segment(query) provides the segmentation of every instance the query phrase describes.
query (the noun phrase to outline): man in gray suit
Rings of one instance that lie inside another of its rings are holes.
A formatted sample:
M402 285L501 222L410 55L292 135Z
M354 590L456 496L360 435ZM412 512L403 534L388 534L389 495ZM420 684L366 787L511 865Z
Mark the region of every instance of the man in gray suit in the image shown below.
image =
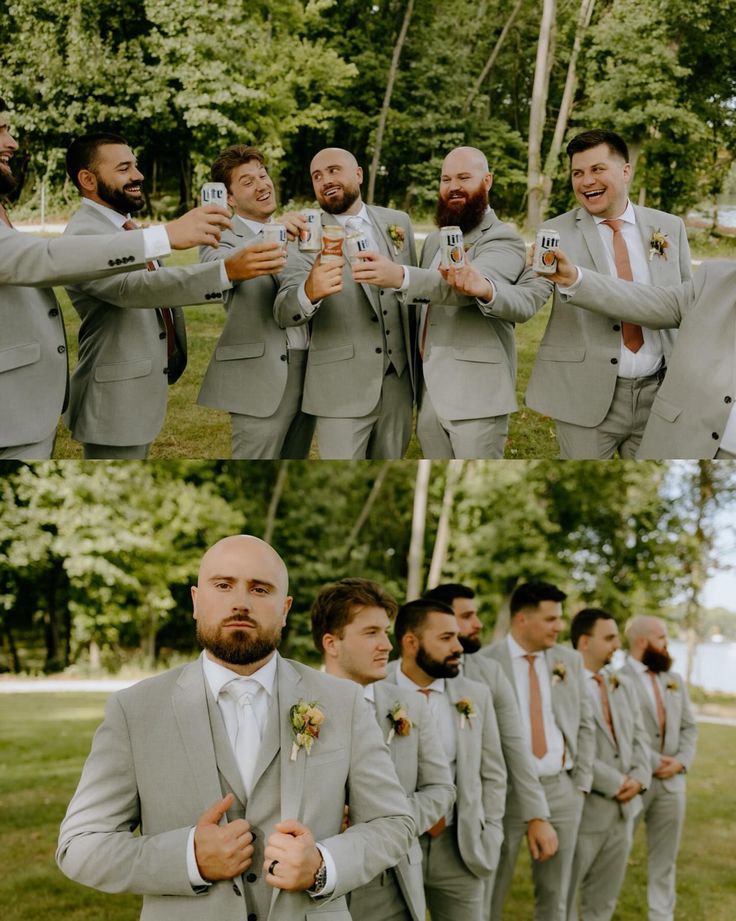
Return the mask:
M630 678L612 673L606 668L620 644L617 624L612 615L598 608L585 608L577 613L571 622L571 643L584 659L586 684L596 724L596 749L591 793L586 799L578 835L568 898L568 921L578 921L577 895L579 888L581 917L586 921L610 921L614 913L632 842L634 817L641 811L641 795L650 784L651 774L648 738L642 720L636 687Z
M240 535L221 540L204 555L192 593L198 638L205 650L198 661L142 682L111 697L78 786L61 827L57 860L63 872L76 881L109 892L134 892L144 894L142 918L163 921L314 921L323 916L333 921L351 921L344 895L397 863L410 848L415 829L407 801L378 728L357 687L281 657L275 652L291 601L285 564L270 546L256 537ZM346 795L350 803L351 827L340 834Z
M81 240L40 240L15 231L4 207L0 201L0 417L0 459L38 460L51 458L59 416L65 406L68 387L67 347L61 310L50 286L109 276L141 266L149 259L168 254L171 249L186 249L198 243L216 245L222 228L230 225L225 213L216 208L197 209L168 224L129 234L124 240L115 235ZM0 99L0 198L12 192L16 184L11 164L19 146L10 132L10 121L6 103Z
M542 582L530 582L517 586L510 599L511 627L508 636L477 653L499 661L517 696L523 731L534 760L536 772L544 788L552 823L557 833L559 846L554 856L544 862L534 861L532 867L535 895L535 921L566 921L567 896L578 828L585 798L591 787L595 744L594 724L580 656L576 652L555 643L562 626L562 602L567 596L555 586ZM504 842L493 895L491 917L496 921L503 916L503 904L512 879L520 845L526 829L519 799L512 791L507 801L504 819Z
M370 278L359 277L346 258L326 263L295 251L290 254L273 311L280 326L287 328L311 320L311 340L305 376L303 410L317 417L318 448L322 459L401 458L409 444L413 401L409 352L409 319L396 291L373 286ZM323 225L341 225L347 232L364 234L370 251L379 253L400 265L416 265L413 228L406 212L363 204L360 189L364 173L351 153L334 147L320 151L312 160L310 169L315 195L325 214Z
M456 807L419 838L423 855L425 892L432 921L485 921L485 882L495 871L500 854L506 786L506 774L493 707L487 686L459 675L462 647L459 642L457 623L451 608L438 601L419 599L401 606L396 619L395 635L401 658L389 667L389 678L410 696L424 695L434 724L438 729L454 779L457 792Z
M643 811L636 821L645 820L648 855L648 921L673 921L676 901L676 860L685 816L686 784L685 775L694 758L697 738L697 729L685 682L679 674L671 671L672 660L667 648L667 631L665 623L657 617L636 616L630 620L625 629L629 652L620 674L631 678L638 694L645 729L649 738L649 754L652 772L651 785L643 795Z
M276 272L284 263L283 255L276 244L261 245L239 255L246 272L233 273L238 257L203 265L161 269L151 262L148 272L135 272L120 279L67 286L69 296L80 318L78 362L71 379L70 404L66 420L74 438L84 443L84 458L144 459L165 418L168 386L178 380L186 365L186 337L182 305L219 302L235 280ZM85 200L68 224L65 234L89 234L128 230L135 226L130 216L145 207L142 191L143 176L137 168L136 157L123 138L113 134L99 133L77 138L67 150L67 172Z
M418 835L423 834L451 810L455 799L455 789L440 736L423 701L385 680L389 653L392 647L388 634L397 611L397 603L379 584L365 579L347 578L322 588L311 606L312 637L318 652L323 656L327 673L356 682L363 687L363 695L374 714L390 751L396 772L409 800ZM426 921L426 904L423 887L422 856L419 841L415 838L410 851L395 867L383 872L368 884L351 892L349 906L353 921Z
M236 285L225 296L226 321L202 384L197 403L229 411L232 425L232 457L236 459L305 458L309 455L315 420L301 409L309 336L308 323L282 330L274 321L273 308L280 281L279 275L264 275ZM261 152L253 146L235 145L224 150L214 162L211 172L213 181L224 183L228 190L228 203L234 210L233 227L223 235L219 248L201 247L200 256L203 262L214 261L262 240L264 226L271 221L277 206L274 187ZM299 213L285 215L278 219L296 237L307 224Z
M673 333L656 324L645 326L629 323L623 313L608 309L604 292L598 316L571 303L556 290L550 318L538 352L526 394L527 406L555 419L561 458L604 459L618 454L625 458L634 458L672 350ZM573 190L580 207L544 223L560 233L560 246L575 262L587 269L649 285L674 286L691 278L691 258L683 221L665 212L633 205L627 197L632 173L627 146L621 137L611 131L595 130L580 134L567 145ZM545 280L537 279L530 290L526 309L540 309L553 290ZM504 287L488 309L503 315L514 307L514 298L519 293Z

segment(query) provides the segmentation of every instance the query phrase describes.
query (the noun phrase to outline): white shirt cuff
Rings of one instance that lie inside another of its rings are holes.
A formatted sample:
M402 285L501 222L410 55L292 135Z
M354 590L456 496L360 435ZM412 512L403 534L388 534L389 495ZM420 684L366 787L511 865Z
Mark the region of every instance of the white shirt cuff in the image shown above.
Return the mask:
M204 880L199 872L195 854L194 839L195 829L193 826L189 833L187 844L187 870L189 881L194 889L212 886L211 882Z
M310 317L321 303L321 300L313 304L306 295L305 287L305 283L303 283L299 286L298 293L298 302L305 316Z
M337 882L337 873L335 863L328 850L323 844L317 842L316 845L321 854L325 864L326 874L326 879L325 886L318 892L308 892L314 898L320 898L332 894L336 888Z
M477 303L481 306L490 306L495 299L496 295L496 290L494 285L491 279L486 276L484 276L488 282L491 287L491 295L488 300L484 300L480 298L476 298Z
M558 293L566 297L573 297L576 293L582 281L582 271L580 267L576 266L577 276L576 280L568 287L558 285Z
M144 250L144 257L146 261L151 261L169 255L171 251L170 241L164 225L154 225L143 230Z
M407 292L409 285L409 267L405 265L402 266L403 274L403 279L400 287L393 289L403 294Z
M220 284L222 291L232 289L233 285L227 274L227 270L224 264L224 260L219 260L220 272Z

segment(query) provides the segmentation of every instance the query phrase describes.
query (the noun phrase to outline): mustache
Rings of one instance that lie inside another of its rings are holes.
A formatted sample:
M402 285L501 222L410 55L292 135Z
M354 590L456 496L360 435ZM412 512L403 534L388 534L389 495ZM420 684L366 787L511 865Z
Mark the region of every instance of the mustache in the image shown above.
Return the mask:
M241 624L243 623L250 626L256 627L259 625L253 619L245 615L241 615L228 618L220 623L222 627L231 624Z

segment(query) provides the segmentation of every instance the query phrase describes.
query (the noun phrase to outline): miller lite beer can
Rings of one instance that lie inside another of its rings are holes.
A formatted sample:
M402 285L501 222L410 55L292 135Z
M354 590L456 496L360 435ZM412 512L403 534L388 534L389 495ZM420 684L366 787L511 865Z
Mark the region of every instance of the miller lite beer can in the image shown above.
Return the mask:
M535 246L535 250L532 267L536 272L544 274L554 274L557 270L557 260L553 252L554 249L559 247L560 235L556 230L547 228L542 228L537 231Z
M283 224L275 222L271 222L263 225L263 243L278 243L285 251L287 247L287 233L286 228Z
M342 226L338 224L334 225L330 224L322 227L322 237L321 260L322 263L337 261L343 257L343 247L345 239L345 232Z
M308 223L308 230L302 232L298 245L300 251L307 252L319 252L322 247L322 239L321 212L316 209L303 209L302 213Z
M351 263L355 260L359 253L363 252L369 249L369 242L367 237L361 230L347 235L346 240L346 254L348 259Z
M465 255L463 235L462 231L459 226L447 226L440 229L441 240L440 247L441 252L440 267L445 268L455 267L458 268L464 266L465 262Z
M228 211L227 196L227 189L224 183L218 182L208 182L203 185L201 189L200 199L202 205L216 205Z

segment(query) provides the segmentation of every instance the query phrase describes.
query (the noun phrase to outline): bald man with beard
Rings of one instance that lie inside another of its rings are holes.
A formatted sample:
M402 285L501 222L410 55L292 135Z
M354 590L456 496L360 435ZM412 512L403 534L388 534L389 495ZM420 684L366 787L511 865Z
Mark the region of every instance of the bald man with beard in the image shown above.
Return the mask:
M676 898L676 860L684 822L686 793L685 775L694 758L697 736L697 729L685 682L679 674L671 671L672 659L667 648L667 631L665 623L657 617L639 616L631 619L625 630L629 651L621 673L634 679L645 728L649 736L652 777L651 784L642 797L643 809L636 821L645 821L648 853L648 921L673 921Z
M192 595L198 640L204 650L197 661L147 680L110 697L79 784L61 827L56 861L68 878L106 892L132 892L144 895L142 917L149 921L304 921L351 921L344 896L399 862L409 849L416 831L411 811L375 719L364 702L361 687L280 657L276 650L291 604L286 566L272 547L254 536L238 535L219 540L204 556ZM350 803L351 828L340 834L345 801Z
M418 325L415 377L418 403L417 432L425 458L502 458L508 430L508 415L517 409L515 391L516 357L513 322L493 314L484 299L453 288L454 271L439 270L441 237L439 229L426 238L418 268L409 269L406 284L394 267L371 257L365 257L375 274L371 277L367 268L359 277L376 284L400 286L408 302L418 305ZM490 281L514 283L525 268L524 240L508 225L501 222L488 203L493 180L485 155L475 147L458 147L447 154L442 166L435 220L438 227L459 226L463 232L467 258L492 297Z
M282 274L282 283L273 309L278 324L284 328L311 321L311 339L304 386L303 411L317 417L316 430L320 457L324 459L402 458L411 435L413 394L409 350L409 316L395 289L373 285L373 279L344 258L329 262L294 249ZM351 152L338 148L327 148L314 156L310 169L316 199L323 210L323 227L339 225L348 233L361 233L367 238L368 254L391 265L403 279L403 266L416 265L413 229L407 213L362 203L360 188L364 173Z

